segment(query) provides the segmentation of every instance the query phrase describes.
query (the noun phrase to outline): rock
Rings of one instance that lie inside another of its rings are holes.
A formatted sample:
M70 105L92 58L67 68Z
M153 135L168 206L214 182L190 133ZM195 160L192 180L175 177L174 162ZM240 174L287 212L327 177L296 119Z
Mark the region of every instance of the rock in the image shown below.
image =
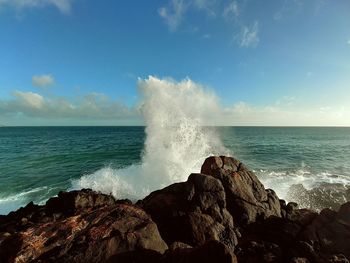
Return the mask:
M162 254L159 253L153 250L141 249L139 250L133 251L129 251L114 255L107 260L106 263L143 263L147 262L152 263L162 263L163 259Z
M119 204L115 204L107 199L107 203L113 204L106 206L101 205L106 196L97 197L98 193L89 191L80 193L74 190L73 194L67 195L60 195L59 198L68 198L67 207L70 209L68 215L72 213L72 204L78 205L79 209L82 207L89 208L80 214L68 216L45 223L38 223L29 227L24 230L20 230L9 236L0 236L0 256L1 262L28 262L32 261L41 262L106 262L111 256L132 251L145 250L151 250L157 253L163 253L168 248L166 244L161 238L156 225L146 213L141 209L132 205ZM76 200L83 200L82 202Z
M195 248L190 247L188 248L182 248L170 249L163 255L154 251L150 250L140 250L123 253L114 256L109 259L107 263L112 263L116 262L121 263L130 263L128 262L139 263L149 262L156 263L195 263L193 262L210 263L214 262L223 263L237 263L237 260L235 256L228 247L221 243L216 241L210 241L200 246Z
M0 262L49 262L59 263L68 262L152 262L156 263L223 262L252 262L314 262L318 263L333 262L349 263L350 254L350 202L338 206L339 210L329 208L321 209L319 213L309 209L299 209L297 203L280 200L273 191L264 187L255 175L235 158L223 157L209 157L204 163L200 174L191 174L186 182L177 183L152 193L134 206L130 200L116 200L111 196L84 189L80 191L62 192L42 206L31 203L5 216L0 216ZM305 197L309 202L313 202L309 192L301 186L295 186L301 197Z
M217 240L225 244L232 250L237 242L237 238L235 232L232 217L226 209L226 203L225 192L221 182L213 177L201 174L191 174L186 182L174 184L152 193L143 200L140 205L150 214L158 226L162 237L169 245L175 241L179 241L194 246L204 245L208 240Z
M99 207L106 206L110 206L115 204L116 200L111 195L107 195L95 192L90 189L83 189L78 191L62 192L64 191L59 192L58 197L51 198L47 201L45 206L47 214L62 213L67 216L69 215L73 215L80 212L81 210L92 209Z
M225 245L217 241L212 240L196 248L179 248L174 250L170 250L165 254L162 262L167 263L191 263L195 262L208 263L216 262L225 263L237 263L237 259L230 249Z
M291 263L307 263L311 262L306 258L300 257L294 257L293 259L292 257Z
M264 188L263 184L259 181L255 174L247 168L239 161L231 157L218 156L214 156L206 159L201 169L201 173L204 174L210 175L220 180L225 190L226 196L227 209L234 218L234 222L242 226L254 222L258 219L264 219L270 216L276 216L281 217L281 208L279 199L273 190Z
M289 212L293 211L294 210L298 209L298 204L294 202L290 202L287 204L285 209Z
M244 248L240 247L241 249L237 253L238 262L277 262L281 261L281 250L279 246L273 243L262 241L249 241L244 244Z
M308 242L316 242L319 244L321 252L324 254L332 255L335 254L343 254L346 258L350 258L350 201L341 206L338 212L335 212L329 209L325 209L320 212L309 225L307 225L300 235L301 239L302 239Z
M318 214L315 212L311 210L307 209L295 209L297 210L293 210L289 211L286 215L286 218L294 222L303 227L311 223Z
M174 242L169 246L169 250L182 249L187 248L191 248L193 247L189 245L181 242Z
M328 262L331 263L349 263L349 261L344 255L340 254L338 255L331 255L333 256L329 257Z

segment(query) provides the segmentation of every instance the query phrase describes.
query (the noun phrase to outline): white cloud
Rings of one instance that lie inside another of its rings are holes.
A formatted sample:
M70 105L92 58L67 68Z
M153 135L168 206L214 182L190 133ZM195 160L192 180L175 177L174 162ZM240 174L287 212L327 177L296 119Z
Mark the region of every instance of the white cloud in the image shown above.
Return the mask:
M220 0L193 0L193 4L198 10L202 10L206 11L209 16L214 17L216 16L216 14L215 10L216 6Z
M258 35L259 33L259 26L258 21L256 21L250 26L242 26L242 30L240 36L238 37L239 45L242 47L256 47L258 44L260 40Z
M173 32L177 30L184 21L189 10L202 11L206 12L207 16L216 17L217 12L223 15L218 17L228 23L233 23L232 25L234 29L235 41L242 47L256 47L259 42L259 24L256 20L252 25L248 26L241 21L241 8L237 0L230 0L226 3L221 0L170 0L167 6L164 6L158 9L159 16L163 18L165 22L168 26L169 30ZM209 38L212 36L208 33L202 34L202 38ZM190 32L195 32L199 30L197 26L189 25L191 28L195 28L197 30L190 30ZM240 30L240 34L236 32ZM184 32L189 32L188 30Z
M19 105L23 107L27 107L35 109L41 109L44 107L45 103L44 98L40 95L36 93L30 92L26 92L17 91L13 92L13 94L16 99L15 99L18 104Z
M215 9L218 7L219 0L170 0L168 5L162 7L158 9L158 14L163 18L165 22L168 26L170 31L176 31L183 21L187 12L190 8L194 9L198 11L204 11L207 15L211 17L215 17L216 15Z
M235 103L228 107L220 106L220 98L212 91L203 86L188 79L179 82L169 79L160 79L152 76L145 80L139 80L139 88L144 91L143 84L147 83L148 92L143 92L143 95L154 101L154 114L165 117L172 114L176 116L181 115L185 108L192 117L198 117L203 121L202 125L221 125L233 126L244 125L283 126L331 126L350 126L350 107L336 102L330 105L302 105L297 97L285 96L271 104L262 106L255 106L243 101ZM122 103L111 99L106 94L96 93L89 93L84 96L69 99L60 97L44 96L34 92L14 91L11 99L0 99L0 120L3 124L22 125L34 125L36 121L42 120L41 125L52 124L56 125L79 124L87 125L98 124L110 125L119 123L138 125L142 124L140 110L143 104L139 104L129 107ZM141 100L146 98L141 96Z
M71 5L74 0L0 0L0 8L3 7L9 7L14 8L17 10L21 10L27 8L39 8L47 6L53 6L57 8L61 13L65 14L69 14L71 11Z
M347 44L349 44L350 46L350 39L348 39Z
M171 31L175 31L178 27L182 21L184 15L187 10L188 6L184 0L172 0L169 6L170 7L161 7L158 11L159 15L163 18Z
M134 118L138 115L136 107L130 108L121 103L112 100L104 94L96 93L89 93L82 97L72 99L68 99L59 97L45 97L37 93L18 91L13 92L13 98L9 100L0 100L0 115L15 116L19 114L29 117L51 119L70 119L103 120Z
M240 12L238 4L236 1L232 1L226 6L225 7L223 11L223 16L225 19L229 19L236 18L240 15Z
M350 126L350 109L343 106L333 107L328 106L317 108L318 107L310 108L295 107L292 105L279 105L256 107L250 105L244 102L238 102L230 108L224 109L220 121L217 125L229 125L248 126L252 125L257 126Z
M32 78L32 85L36 87L45 88L50 86L54 84L55 80L53 76L49 74L47 75L34 75Z

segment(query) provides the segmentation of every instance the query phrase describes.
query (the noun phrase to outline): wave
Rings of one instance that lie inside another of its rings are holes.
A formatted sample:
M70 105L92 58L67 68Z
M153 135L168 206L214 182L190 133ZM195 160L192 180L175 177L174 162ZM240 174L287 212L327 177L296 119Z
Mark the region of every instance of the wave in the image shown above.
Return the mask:
M44 187L39 187L28 190L23 191L15 194L13 194L6 196L0 196L0 214L7 214L7 213L16 209L21 206L25 205L34 198L31 197L36 194L43 191L46 191L50 188L46 186L42 186Z
M204 128L209 119L213 120L221 112L217 97L211 92L188 79L178 82L172 80L150 77L144 80L139 80L139 89L143 97L140 107L146 126L146 138L141 163L133 165L120 169L114 169L110 166L105 167L91 174L87 174L76 180L72 181L72 189L89 188L106 193L110 193L117 198L128 198L134 200L142 198L151 192L175 182L185 181L190 173L199 171L204 159L211 155L232 155L231 151L224 147L218 134L214 128ZM334 201L347 200L347 188L350 184L349 177L334 174L327 172L312 172L307 165L302 164L300 169L289 171L278 171L260 170L255 172L266 187L274 189L279 197L288 201L297 201L302 208L329 204L324 202L315 203L317 198L311 199L311 195L323 195L333 198L336 193L341 194ZM304 188L295 187L300 185Z
M327 207L338 209L339 205L350 200L350 179L348 176L329 172L328 171L320 172L313 172L304 167L293 171L275 171L261 170L256 172L260 179L266 187L273 189L280 198L289 201L297 202L301 208L309 208L317 210Z
M111 193L117 198L130 198L134 200L143 197L152 191L173 183L186 180L190 173L200 171L200 167L207 156L215 154L229 154L228 150L222 145L221 141L214 128L204 127L210 117L215 115L219 108L218 99L214 94L188 79L178 82L168 79L160 79L153 77L143 80L139 80L138 86L143 98L140 108L146 125L146 139L140 165L134 165L120 169L114 169L110 167L105 167L92 174L84 175L80 179L72 181L72 188L91 188L106 193Z

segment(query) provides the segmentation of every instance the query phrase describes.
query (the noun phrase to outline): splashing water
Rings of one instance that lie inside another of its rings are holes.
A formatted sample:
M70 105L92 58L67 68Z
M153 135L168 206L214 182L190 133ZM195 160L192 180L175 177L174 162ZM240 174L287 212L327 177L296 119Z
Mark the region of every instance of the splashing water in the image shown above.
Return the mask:
M142 198L150 192L175 182L185 181L191 172L199 172L204 159L210 155L217 154L224 154L229 155L229 151L224 148L215 130L204 126L209 123L208 119L213 118L219 113L218 99L214 94L188 79L178 82L172 80L150 77L144 80L139 80L139 87L143 100L140 108L146 124L146 137L141 164L127 167L123 169L114 169L106 167L92 174L86 175L73 182L73 188L91 188L106 193L111 193L117 198L129 198L133 199Z
M110 167L105 167L91 174L84 175L79 179L72 182L73 189L89 188L106 193L111 193L117 198L129 198L133 200L142 198L151 192L175 182L185 181L191 172L199 172L204 159L211 155L232 155L222 144L219 136L213 128L204 127L205 125L212 124L223 111L219 104L218 99L213 93L188 79L178 82L168 79L159 79L154 76L144 80L139 80L138 86L142 96L140 107L146 126L146 137L141 162L121 169L114 169ZM320 189L319 193L315 191L311 194L323 196L328 193L326 198L334 198L335 194L339 195L339 200L346 199L347 191L350 181L348 176L337 176L326 171L309 171L309 168L303 160L300 167L295 170L285 170L288 164L277 170L261 170L256 172L260 180L264 183L265 187L274 189L279 197L291 201L296 201L303 207L315 207L321 196L316 197L316 204L311 205L310 198L300 197L300 188L294 186L299 184L303 186L305 190ZM269 141L273 144L267 148L264 153L269 156L278 153L270 150L278 141ZM280 139L286 142L291 139L282 131ZM269 159L269 166L278 165L278 159L276 163ZM272 139L276 134L269 135ZM247 140L247 136L240 138ZM303 143L312 143L308 140ZM322 202L323 207L328 205ZM257 144L257 149L262 145ZM261 139L261 135L255 138ZM292 133L292 138L296 137Z

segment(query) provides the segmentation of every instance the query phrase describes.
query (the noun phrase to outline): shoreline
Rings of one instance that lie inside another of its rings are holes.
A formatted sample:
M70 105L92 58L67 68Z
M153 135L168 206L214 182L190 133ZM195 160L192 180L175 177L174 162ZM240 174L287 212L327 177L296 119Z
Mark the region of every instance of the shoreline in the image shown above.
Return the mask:
M309 209L299 209L297 203L281 201L273 190L265 188L253 172L242 163L231 157L217 156L207 158L203 164L200 173L192 173L186 182L176 183L153 192L143 199L133 204L130 200L117 200L110 195L103 194L87 189L59 193L57 197L50 198L45 205L36 205L31 202L27 206L0 217L0 258L7 262L240 262L349 262L350 254L350 202L340 205L338 212L327 207L318 213Z

